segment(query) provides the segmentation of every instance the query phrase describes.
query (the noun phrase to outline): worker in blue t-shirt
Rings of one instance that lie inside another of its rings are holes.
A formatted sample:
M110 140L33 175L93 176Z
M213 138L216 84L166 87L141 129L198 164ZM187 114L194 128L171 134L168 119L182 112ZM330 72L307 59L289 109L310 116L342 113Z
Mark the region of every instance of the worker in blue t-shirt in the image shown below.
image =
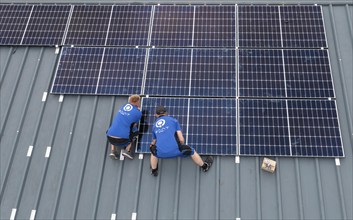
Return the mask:
M158 158L166 158L185 157L190 156L193 161L199 166L201 167L204 172L207 172L212 165L213 161L212 156L208 156L204 162L195 149L189 146L184 144L185 140L183 136L179 122L174 118L167 115L167 109L163 106L158 106L155 115L157 118L153 126L152 131L152 141L150 147L151 153L152 153L150 161L151 165L151 173L154 177L158 175Z
M111 152L109 156L113 159L118 159L119 154L116 147L120 147L125 149L122 149L122 155L129 158L129 159L133 159L134 153L131 149L132 144L134 143L138 135L138 122L140 121L142 114L140 109L140 105L141 99L139 95L131 95L128 100L128 103L121 107L116 114L110 127L107 131L107 138L111 145Z

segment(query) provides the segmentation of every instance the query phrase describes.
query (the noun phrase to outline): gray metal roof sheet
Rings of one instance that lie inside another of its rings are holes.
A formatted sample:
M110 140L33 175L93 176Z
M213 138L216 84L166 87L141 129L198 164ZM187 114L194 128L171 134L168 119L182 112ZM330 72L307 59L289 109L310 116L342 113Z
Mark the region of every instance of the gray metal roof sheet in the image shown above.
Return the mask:
M33 213L37 219L111 219L114 212L117 219L132 219L135 212L137 219L328 219L353 219L352 210L353 198L352 163L353 133L352 129L353 89L353 27L352 23L353 9L353 1L283 1L287 3L324 4L323 9L343 141L346 157L340 159L341 165L337 167L333 158L275 158L277 162L277 171L273 174L265 172L260 169L262 157L241 157L239 165L235 163L235 158L230 156L216 156L213 168L207 173L203 173L188 159L179 159L161 160L160 165L160 174L156 179L149 174L149 155L144 155L144 159L113 161L107 157L108 149L105 136L105 132L117 108L126 101L126 97L102 96L64 96L63 101L59 102L60 96L48 94L46 101L42 101L43 93L49 91L58 56L54 48L42 47L0 47L0 89L1 145L0 164L1 176L0 219L9 219L16 210L16 219L29 219ZM31 157L27 157L29 146L33 146ZM277 3L274 1L259 1L251 3ZM220 1L228 3L244 3L244 1ZM49 157L45 157L49 146L51 150ZM117 1L101 1L105 3L117 3ZM81 1L59 1L77 3ZM47 0L46 4L56 2ZM83 1L93 3L99 1ZM10 2L25 2L14 0Z

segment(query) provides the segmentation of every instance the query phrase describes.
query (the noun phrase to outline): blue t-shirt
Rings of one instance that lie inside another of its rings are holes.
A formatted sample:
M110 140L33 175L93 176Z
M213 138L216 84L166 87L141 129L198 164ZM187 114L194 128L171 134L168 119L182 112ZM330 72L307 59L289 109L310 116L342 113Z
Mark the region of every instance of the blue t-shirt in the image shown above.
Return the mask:
M142 114L140 110L135 106L129 103L127 103L119 109L114 118L112 124L108 130L106 135L117 137L128 139L129 139L131 126L134 123L138 123L141 118ZM137 131L137 126L136 128L135 126L133 131Z
M157 153L157 157L162 158L170 158L180 156L182 155L179 149L178 143L177 142L175 138L175 135L176 131L181 131L180 125L178 121L174 118L169 116L162 116L158 118L157 119L153 126L152 131L152 138L157 140L156 141Z

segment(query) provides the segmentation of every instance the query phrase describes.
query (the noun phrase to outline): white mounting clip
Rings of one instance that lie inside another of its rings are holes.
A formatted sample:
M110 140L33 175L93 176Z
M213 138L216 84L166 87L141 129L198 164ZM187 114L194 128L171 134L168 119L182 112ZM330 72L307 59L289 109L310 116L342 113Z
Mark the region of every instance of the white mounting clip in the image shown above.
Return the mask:
M340 166L341 164L340 163L340 159L339 158L335 158L335 162L336 166Z
M59 46L57 45L55 45L55 54L59 54L60 50Z

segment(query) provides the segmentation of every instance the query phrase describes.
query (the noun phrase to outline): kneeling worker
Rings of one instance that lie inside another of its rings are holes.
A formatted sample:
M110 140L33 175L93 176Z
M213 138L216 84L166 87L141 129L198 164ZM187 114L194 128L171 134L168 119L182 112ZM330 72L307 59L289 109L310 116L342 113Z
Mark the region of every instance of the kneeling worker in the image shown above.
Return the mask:
M141 99L139 95L131 95L128 100L128 103L122 106L116 114L110 127L107 131L107 138L111 145L111 152L109 156L113 159L118 159L119 154L116 148L117 147L123 148L122 153L123 157L128 157L129 159L133 159L134 153L132 147L131 147L134 143L138 135L138 122L140 121L142 114L140 108L140 99Z
M190 156L193 161L199 166L201 167L204 172L207 172L212 165L213 161L212 155L207 157L204 162L194 148L184 144L185 140L183 136L179 122L174 118L167 115L167 109L163 106L158 106L155 115L157 118L153 126L152 131L152 137L153 139L150 146L151 153L151 173L154 177L158 175L158 158L168 158L183 157Z

